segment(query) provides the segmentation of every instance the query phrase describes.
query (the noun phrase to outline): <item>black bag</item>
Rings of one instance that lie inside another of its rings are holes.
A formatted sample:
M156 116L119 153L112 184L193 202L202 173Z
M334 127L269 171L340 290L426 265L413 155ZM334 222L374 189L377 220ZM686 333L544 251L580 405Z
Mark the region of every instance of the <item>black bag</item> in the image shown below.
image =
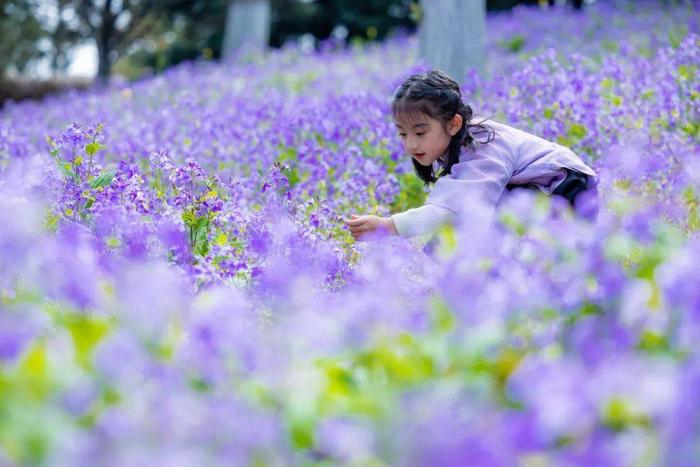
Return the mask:
M567 176L557 187L551 194L565 197L573 209L575 201L578 194L588 189L588 180L586 174L569 168L563 168L566 172ZM505 188L510 191L517 188L533 189L539 191L539 189L535 184L513 185L508 184Z

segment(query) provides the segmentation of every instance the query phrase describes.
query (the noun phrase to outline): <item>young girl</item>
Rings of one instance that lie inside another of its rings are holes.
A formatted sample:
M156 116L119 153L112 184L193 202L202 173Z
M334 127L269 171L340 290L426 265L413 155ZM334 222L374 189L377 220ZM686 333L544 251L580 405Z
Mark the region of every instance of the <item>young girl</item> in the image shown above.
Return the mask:
M472 122L472 108L463 102L458 84L443 72L437 70L410 76L393 94L392 115L405 149L411 156L416 173L425 183L434 185L423 206L385 217L371 215L353 216L345 220L354 238L362 240L371 232L379 232L406 237L429 234L459 211L466 212L480 201L491 207L496 207L505 191L520 187L539 190L547 194L563 196L577 212L588 219L594 219L597 214L597 192L598 176L577 155L567 148L504 124L491 121L487 124Z

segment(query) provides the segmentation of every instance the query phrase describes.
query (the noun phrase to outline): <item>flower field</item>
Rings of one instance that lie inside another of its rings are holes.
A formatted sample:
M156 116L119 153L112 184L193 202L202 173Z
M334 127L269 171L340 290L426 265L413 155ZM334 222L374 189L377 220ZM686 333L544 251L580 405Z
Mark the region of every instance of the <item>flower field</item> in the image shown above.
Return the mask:
M698 465L700 458L700 16L694 2L638 2L613 5L600 1L578 14L565 10L520 9L488 17L488 79L472 75L461 79L465 98L479 116L491 117L572 148L599 173L601 210L597 224L578 219L548 198L519 192L501 206L495 223L485 223L478 209L442 230L424 251L424 239L387 238L356 244L342 221L354 212L384 215L420 205L426 196L389 116L390 95L408 74L428 69L418 59L415 37L396 37L383 44L354 45L346 49L330 42L314 54L293 46L232 66L203 61L180 65L154 77L85 92L70 92L38 102L8 103L0 116L0 465L93 466L305 465L404 466L420 465L537 466L598 465Z

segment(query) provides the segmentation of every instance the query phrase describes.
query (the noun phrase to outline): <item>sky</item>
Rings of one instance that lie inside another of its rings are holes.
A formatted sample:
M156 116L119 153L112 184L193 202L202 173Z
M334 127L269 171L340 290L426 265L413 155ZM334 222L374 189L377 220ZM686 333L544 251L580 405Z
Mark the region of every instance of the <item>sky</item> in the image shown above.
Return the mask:
M95 78L97 71L97 50L96 45L89 43L79 45L72 49L71 53L72 57L67 72L67 76L74 77L78 77ZM50 59L47 58L36 61L33 65L27 69L26 75L35 78L48 78L52 76L52 71L50 67Z
M70 53L70 64L67 72L68 76L93 78L97 72L97 64L98 62L96 45L92 42L86 42L75 47ZM49 26L55 25L58 20L58 8L55 0L48 0L40 2L36 14L40 21ZM31 71L31 75L41 78L47 78L51 76L50 61L46 59L37 62ZM75 19L75 13L68 9L64 11L64 20L69 21Z
M68 76L85 77L93 78L96 75L98 58L97 57L97 47L93 44L83 44L75 48L73 52L73 58L69 66L68 71Z

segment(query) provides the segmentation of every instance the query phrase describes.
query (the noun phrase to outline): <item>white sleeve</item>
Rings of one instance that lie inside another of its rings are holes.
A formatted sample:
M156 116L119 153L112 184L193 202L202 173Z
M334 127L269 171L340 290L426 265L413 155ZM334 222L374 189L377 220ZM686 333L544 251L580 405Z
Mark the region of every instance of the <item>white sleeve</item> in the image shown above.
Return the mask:
M398 235L402 237L410 237L428 234L436 230L438 226L450 219L452 214L449 210L437 205L426 204L420 207L411 209L391 215L391 217L395 225Z

